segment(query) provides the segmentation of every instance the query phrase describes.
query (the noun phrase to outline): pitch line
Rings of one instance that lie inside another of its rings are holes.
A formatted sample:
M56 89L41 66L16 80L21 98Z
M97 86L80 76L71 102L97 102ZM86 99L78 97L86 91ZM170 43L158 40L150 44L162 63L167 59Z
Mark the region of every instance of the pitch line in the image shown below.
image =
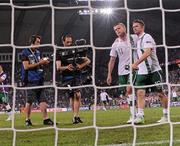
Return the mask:
M144 142L136 143L136 146L147 145L155 145L160 144L158 145L163 144L167 144L171 142L168 140L164 140L162 141L158 141L150 142L152 141L148 142ZM110 145L112 144L108 145L99 145L102 146L132 146L132 143L125 143L123 144L114 144ZM175 144L176 143L180 143L180 140L174 140L173 143Z

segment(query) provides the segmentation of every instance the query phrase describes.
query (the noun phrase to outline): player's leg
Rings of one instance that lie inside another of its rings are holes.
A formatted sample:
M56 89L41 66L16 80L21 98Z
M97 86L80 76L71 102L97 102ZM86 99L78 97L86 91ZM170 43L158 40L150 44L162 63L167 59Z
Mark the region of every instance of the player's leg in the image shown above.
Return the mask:
M134 98L133 97L132 92L132 88L129 86L125 87L127 88L120 88L121 94L125 94L127 98L128 103L130 110L130 117L128 121L127 122L128 124L132 123L132 119L133 115L135 118L136 109L134 105L133 107L133 99L136 99ZM119 83L120 85L129 84L130 80L129 75L130 74L126 75L119 76Z
M73 116L72 120L73 124L77 124L78 122L76 116L75 108L73 107L75 107L74 102L75 104L74 100L75 102L74 91L75 90L71 90L69 91L69 95L70 105L72 110Z
M25 113L26 111L26 116L25 125L28 126L32 126L32 123L30 117L31 113L32 103L31 101L27 101L26 105L25 109L26 107Z
M163 108L163 117L161 117L161 119L157 121L159 123L168 122L168 97L162 92L160 93L158 93L159 99L161 100Z
M131 86L127 86L126 90L126 94L129 107L130 111L130 117L128 121L127 120L127 124L131 124L133 119L133 115L135 119L136 115L136 101L135 96L133 99L132 89L132 87ZM133 106L133 101L134 99L134 104Z
M26 105L25 110L26 116L25 125L28 126L32 126L31 117L30 119L31 114L31 110L33 101L35 96L35 94L34 90L30 89L29 88L26 92Z
M40 106L40 109L43 115L43 124L46 125L54 125L54 123L48 116L47 109L47 105L45 95L43 91L45 90L42 89L35 89L36 94L35 98L36 97L38 102Z
M137 106L138 108L137 115L134 121L135 124L143 124L144 122L144 113L145 103L145 99L146 89L144 88L137 88L136 91L137 89L136 93L137 97ZM149 81L149 75L137 75L136 81L135 84L137 86L141 86L149 84L148 79Z
M137 115L134 121L135 124L143 124L144 122L144 114L145 102L145 98L144 100L146 92L144 89L137 89L137 96L138 100L137 98L137 104L138 108Z
M72 110L73 116L74 114L74 91L72 90L67 93L69 94L68 97L69 95L70 106Z
M0 93L0 98L4 106L5 111L8 116L9 117L5 120L8 121L12 120L12 111L11 107L9 103L9 100L8 93Z
M47 109L47 103L45 102L40 102L40 109L43 115L43 119L47 119L48 118Z
M80 119L79 112L81 101L81 94L80 90L78 90L74 92L74 120L73 124L82 123L84 122Z
M5 103L6 112L8 116L9 117L5 120L7 121L11 121L12 119L12 110L10 105L8 104L10 103Z
M102 101L103 110L106 111L107 110L106 107L106 101L104 101L106 100Z
M164 122L167 122L168 120L168 98L164 92L163 93L163 88L160 84L160 86L156 86L156 88L154 90L156 91L161 102L163 107L163 115L160 120L156 121L160 123ZM154 84L159 83L163 82L162 81L162 72L160 71L156 71L158 72L154 72L152 76L152 80Z

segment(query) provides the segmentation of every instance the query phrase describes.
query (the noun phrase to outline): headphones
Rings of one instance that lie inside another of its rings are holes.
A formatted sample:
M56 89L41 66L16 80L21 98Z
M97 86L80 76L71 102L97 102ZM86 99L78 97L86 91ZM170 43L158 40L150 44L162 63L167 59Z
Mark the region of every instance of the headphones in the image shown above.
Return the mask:
M32 35L30 39L30 43L33 44L34 44L37 38L41 39L42 38L38 35Z

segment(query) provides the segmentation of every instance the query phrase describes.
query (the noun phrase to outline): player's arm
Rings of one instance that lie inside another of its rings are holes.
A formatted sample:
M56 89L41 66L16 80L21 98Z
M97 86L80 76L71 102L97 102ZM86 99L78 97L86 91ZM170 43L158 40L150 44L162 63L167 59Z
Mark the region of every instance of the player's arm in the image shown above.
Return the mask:
M30 64L28 57L24 54L22 54L22 62L25 70L27 70L35 68L39 66L40 65L44 65L49 63L50 61L46 59L41 59L40 61L33 64Z
M77 64L77 69L80 70L91 63L90 59L87 57L83 57L83 63L79 64Z
M60 54L58 53L57 52L56 59L56 67L57 71L61 73L62 72L66 70L73 71L74 68L72 64L70 64L63 66L62 63L61 59L62 61L62 59Z
M152 49L150 48L145 48L144 52L141 57L132 64L132 68L134 69L138 69L138 65L147 59L147 57L151 55L152 51Z
M40 65L44 65L50 63L48 62L50 61L46 60L41 59L39 62L32 64L29 63L29 60L24 60L23 63L24 69L27 70L35 68L39 66Z
M108 64L108 70L107 83L109 86L112 82L112 72L115 64L116 58L116 57L111 56Z
M74 67L72 66L74 65L70 64L66 66L62 66L62 64L61 60L57 60L56 63L56 67L57 71L61 72L67 70L72 71Z
M6 75L5 73L2 77L1 75L0 82L1 83L6 79Z
M67 66L62 66L62 64L60 60L57 60L56 63L56 67L57 71L63 72L62 71L68 70L72 71L73 69L74 68L72 64L66 65Z

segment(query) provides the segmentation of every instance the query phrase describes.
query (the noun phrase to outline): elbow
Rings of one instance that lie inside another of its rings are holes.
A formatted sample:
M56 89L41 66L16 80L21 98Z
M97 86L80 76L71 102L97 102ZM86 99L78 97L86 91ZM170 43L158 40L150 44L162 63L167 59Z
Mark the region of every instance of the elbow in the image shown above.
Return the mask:
M63 72L62 71L61 67L57 67L57 71L59 72Z
M86 57L84 60L84 62L87 66L88 65L92 62L91 61L90 59Z
M91 61L89 58L87 61L87 65L88 65L92 62Z
M60 71L60 67L57 66L56 69L58 71Z

